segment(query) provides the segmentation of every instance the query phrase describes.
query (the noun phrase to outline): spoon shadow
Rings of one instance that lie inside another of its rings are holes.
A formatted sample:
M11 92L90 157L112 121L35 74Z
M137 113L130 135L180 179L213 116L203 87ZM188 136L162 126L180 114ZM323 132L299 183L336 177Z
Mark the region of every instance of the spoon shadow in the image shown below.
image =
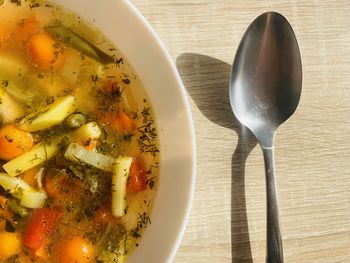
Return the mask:
M235 117L230 106L228 85L231 71L231 65L211 57L199 54L185 53L178 57L176 62L179 73L186 88L191 97L201 112L212 122L220 126L234 130L238 136L238 142L231 161L231 249L232 263L253 263L252 258L247 217L245 193L245 180L244 182L246 160L250 153L257 143L256 139L247 128L243 127Z

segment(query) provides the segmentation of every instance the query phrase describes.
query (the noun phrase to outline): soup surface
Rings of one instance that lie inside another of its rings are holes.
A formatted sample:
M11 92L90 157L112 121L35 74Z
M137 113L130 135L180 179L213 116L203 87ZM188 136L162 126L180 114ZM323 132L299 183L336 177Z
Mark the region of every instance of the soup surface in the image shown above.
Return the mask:
M158 180L158 149L157 132L150 103L140 81L122 55L97 29L81 20L79 16L70 13L48 1L0 0L0 202L0 262L58 262L62 263L101 262L123 262L129 253L137 246L144 229L151 223L149 216Z

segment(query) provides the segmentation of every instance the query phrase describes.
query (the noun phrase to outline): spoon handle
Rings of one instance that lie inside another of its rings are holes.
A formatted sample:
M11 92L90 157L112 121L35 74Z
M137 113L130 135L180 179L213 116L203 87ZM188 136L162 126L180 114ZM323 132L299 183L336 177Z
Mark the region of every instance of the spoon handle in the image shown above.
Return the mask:
M266 181L267 208L267 248L266 263L283 263L283 251L281 234L280 229L278 209L276 187L275 180L274 157L274 147L268 148L263 148L263 152L265 165Z

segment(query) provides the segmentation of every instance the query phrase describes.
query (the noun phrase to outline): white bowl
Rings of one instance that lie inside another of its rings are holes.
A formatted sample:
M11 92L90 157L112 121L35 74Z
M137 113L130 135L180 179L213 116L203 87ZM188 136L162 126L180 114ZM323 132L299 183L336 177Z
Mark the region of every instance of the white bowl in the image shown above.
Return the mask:
M55 0L58 4L77 14L86 20L91 22L104 33L104 35L118 47L130 63L145 86L154 108L156 120L159 132L160 148L160 176L159 187L151 218L152 224L147 229L142 238L138 248L130 256L127 263L157 263L172 262L183 235L189 215L194 191L195 171L195 144L193 124L189 105L183 85L172 61L161 41L148 23L130 2L126 0L110 0L106 1L96 0Z

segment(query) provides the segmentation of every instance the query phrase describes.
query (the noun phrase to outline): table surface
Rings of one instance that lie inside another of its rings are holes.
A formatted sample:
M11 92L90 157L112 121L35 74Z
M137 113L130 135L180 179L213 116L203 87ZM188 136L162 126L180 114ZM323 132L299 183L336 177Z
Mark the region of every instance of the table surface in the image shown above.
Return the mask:
M243 263L264 262L265 254L265 188L262 152L249 132L241 128L231 113L228 98L228 82L232 61L241 37L252 20L261 13L273 10L283 13L292 25L298 39L302 55L303 69L303 90L299 107L293 116L279 128L276 139L276 167L280 214L286 263L350 263L350 257L350 37L350 6L348 1L315 0L265 1L199 0L132 0L160 36L177 66L189 96L196 132L197 154L197 177L193 208L186 232L174 262L186 263L221 262Z

